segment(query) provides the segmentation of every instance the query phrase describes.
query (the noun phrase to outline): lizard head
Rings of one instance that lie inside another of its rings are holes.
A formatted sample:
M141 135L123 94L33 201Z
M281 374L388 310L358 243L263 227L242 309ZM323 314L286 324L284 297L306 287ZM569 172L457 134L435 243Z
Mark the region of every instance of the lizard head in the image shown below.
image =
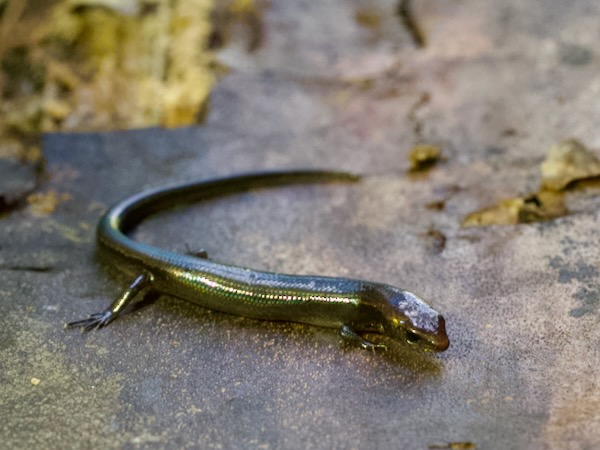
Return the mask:
M444 317L413 293L388 286L385 290L385 304L382 311L385 319L384 329L387 336L396 340L403 341L424 351L437 352L444 352L449 346L449 341L446 331Z

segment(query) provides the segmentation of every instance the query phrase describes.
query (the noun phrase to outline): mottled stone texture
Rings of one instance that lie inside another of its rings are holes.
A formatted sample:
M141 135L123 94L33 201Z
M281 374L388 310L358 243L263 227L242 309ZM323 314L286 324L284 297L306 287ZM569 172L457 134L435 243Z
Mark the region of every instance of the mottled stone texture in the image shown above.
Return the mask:
M427 449L429 445L468 441L483 449L600 449L599 219L596 186L573 192L574 212L553 222L461 229L460 222L471 211L538 189L539 167L551 145L573 137L599 151L600 5L597 1L420 1L412 7L427 46L417 49L390 1L271 1L263 12L261 45L250 54L243 43L230 41L220 56L233 70L217 85L206 125L199 128L46 136L44 143L46 166L38 192L55 191L61 200L51 214L35 215L25 206L0 218L0 441L5 448L160 448ZM452 347L440 356L418 355L400 346L382 355L342 346L335 331L293 324L259 322L208 311L165 296L96 333L63 332L62 323L102 309L129 281L94 259L94 226L101 212L112 202L143 188L173 181L256 169L288 167L333 167L367 174L360 184L299 187L251 193L165 213L142 225L136 238L173 249L204 248L213 259L272 270L359 277L397 284L419 293L445 314ZM420 143L442 147L442 160L426 174L407 174L410 148Z

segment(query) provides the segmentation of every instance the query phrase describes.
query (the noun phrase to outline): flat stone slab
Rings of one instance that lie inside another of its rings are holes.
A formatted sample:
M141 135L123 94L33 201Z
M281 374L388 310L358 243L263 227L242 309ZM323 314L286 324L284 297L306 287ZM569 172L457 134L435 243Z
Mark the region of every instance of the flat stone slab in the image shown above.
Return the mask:
M418 2L413 10L426 38L426 47L418 49L394 12L396 1L373 1L372 17L380 17L379 26L366 28L361 2L275 2L263 12L265 39L254 53L245 53L232 42L222 53L234 71L222 79L213 95L208 121L203 127L172 130L152 129L115 133L55 134L44 137L45 172L37 193L53 193L54 207L41 211L25 205L0 218L0 439L7 448L383 448L427 449L461 443L483 449L583 449L600 447L600 354L598 249L600 245L597 187L571 191L570 215L548 222L502 226L460 228L461 220L475 210L539 189L539 167L551 146L572 137L599 153L597 94L600 61L595 53L600 6L591 1L568 2ZM211 311L165 296L94 333L65 332L63 324L104 308L131 280L94 257L94 225L109 204L145 188L184 180L258 170L302 167L332 168L364 174L357 184L315 185L255 191L161 213L140 225L135 239L183 252L187 246L205 249L213 260L280 272L354 277L390 283L419 293L445 315L452 346L442 355L422 355L398 344L386 353L372 353L343 345L336 331L288 323L261 322ZM408 173L410 148L421 143L440 146L442 159L426 173Z

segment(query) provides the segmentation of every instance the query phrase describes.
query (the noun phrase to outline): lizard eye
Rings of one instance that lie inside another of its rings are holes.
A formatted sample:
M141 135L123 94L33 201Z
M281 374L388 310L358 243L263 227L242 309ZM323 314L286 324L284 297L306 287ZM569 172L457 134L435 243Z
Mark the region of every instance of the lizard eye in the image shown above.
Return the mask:
M406 339L409 343L414 344L418 343L421 339L417 334L411 331L407 331L406 334Z

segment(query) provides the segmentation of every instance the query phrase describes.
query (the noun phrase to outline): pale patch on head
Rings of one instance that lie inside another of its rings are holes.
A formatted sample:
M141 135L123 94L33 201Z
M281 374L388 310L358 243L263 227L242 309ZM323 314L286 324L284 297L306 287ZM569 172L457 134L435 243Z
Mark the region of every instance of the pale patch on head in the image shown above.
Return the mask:
M396 306L406 317L412 326L417 330L434 333L438 330L439 316L438 312L434 310L416 295L408 291L403 291L394 297Z

